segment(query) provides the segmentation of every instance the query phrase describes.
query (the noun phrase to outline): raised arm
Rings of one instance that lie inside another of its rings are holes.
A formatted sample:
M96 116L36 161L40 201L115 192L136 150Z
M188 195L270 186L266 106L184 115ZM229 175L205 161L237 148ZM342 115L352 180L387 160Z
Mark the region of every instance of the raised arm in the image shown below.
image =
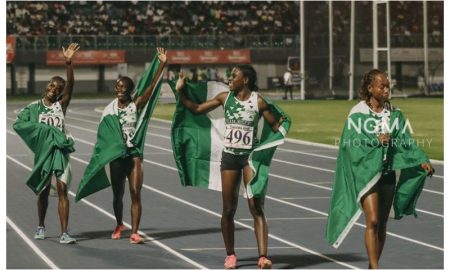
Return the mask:
M277 121L275 117L271 112L267 104L264 100L263 98L258 95L258 104L259 110L267 123L269 124L274 132L277 132L282 122L283 122L285 118L286 117L282 116L279 121Z
M200 104L198 104L192 101L186 96L184 92L185 84L185 77L183 72L180 72L178 80L176 86L176 90L179 96L182 103L194 114L203 114L213 110L219 106L224 104L228 93L224 92L220 93L213 98Z
M167 61L167 54L166 56L167 51L163 48L157 48L158 55L158 59L160 63L160 64L156 73L155 77L154 77L152 82L147 88L141 96L136 99L135 104L138 112L139 112L141 108L145 105L151 96L160 76L161 76L162 73L164 68Z
M77 43L71 43L66 50L63 46L62 49L65 60L67 77L65 86L63 91L61 100L60 101L64 114L70 102L72 95L74 83L74 76L72 62L72 58L75 53L80 47Z

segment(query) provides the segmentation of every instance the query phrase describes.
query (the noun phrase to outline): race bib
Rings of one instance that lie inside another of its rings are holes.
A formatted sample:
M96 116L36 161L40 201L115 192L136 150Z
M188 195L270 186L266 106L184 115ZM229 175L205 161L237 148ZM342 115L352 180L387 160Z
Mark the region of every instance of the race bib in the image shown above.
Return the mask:
M132 127L123 126L122 129L122 133L124 141L128 147L132 147L134 145L131 143L131 139L133 138L135 132L135 128L134 126Z
M225 129L224 146L227 148L250 149L252 148L253 142L253 127L246 126L235 124L227 124Z
M124 141L128 148L129 147L133 147L133 143L132 145L131 140L132 139L135 133L136 117L136 112L135 107L131 103L127 108L123 109L119 109L119 119L121 126L122 130L122 134Z
M40 114L39 115L39 123L41 123L56 127L60 130L62 131L64 126L64 120L59 114L49 113L42 113Z

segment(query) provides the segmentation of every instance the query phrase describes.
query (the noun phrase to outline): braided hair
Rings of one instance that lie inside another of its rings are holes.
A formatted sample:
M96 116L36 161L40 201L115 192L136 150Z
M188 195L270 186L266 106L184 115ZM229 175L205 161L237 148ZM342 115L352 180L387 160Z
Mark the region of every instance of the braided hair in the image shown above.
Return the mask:
M258 88L256 84L257 79L257 75L255 70L251 65L245 64L241 64L236 66L236 68L240 70L244 76L248 78L248 88L252 91L258 91Z
M369 90L369 86L371 85L377 75L383 75L388 76L385 72L378 69L372 69L364 74L359 91L360 99L366 101L370 108L370 99L372 95L372 94ZM390 103L388 100L385 103L385 107L389 110L393 110L394 108Z

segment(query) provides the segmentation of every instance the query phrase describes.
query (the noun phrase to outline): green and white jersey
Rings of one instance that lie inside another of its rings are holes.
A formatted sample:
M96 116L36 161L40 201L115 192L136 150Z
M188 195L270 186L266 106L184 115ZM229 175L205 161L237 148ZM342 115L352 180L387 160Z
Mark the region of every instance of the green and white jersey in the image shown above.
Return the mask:
M39 100L38 99L38 103L39 123L41 123L57 127L60 131L64 132L64 124L65 120L63 111L60 102L58 101L54 103L50 106L46 106L43 99Z
M225 117L224 151L232 154L239 155L248 154L253 150L254 146L258 144L256 136L257 132L257 127L259 119L259 111L257 102L258 98L258 92L252 92L248 100L241 101L236 98L233 92L230 92L227 97L224 107Z
M128 148L129 147L133 147L134 145L130 142L133 137L135 133L137 118L137 111L136 106L134 102L130 102L128 106L127 107L122 109L118 107L118 115L122 130L122 134L124 141Z

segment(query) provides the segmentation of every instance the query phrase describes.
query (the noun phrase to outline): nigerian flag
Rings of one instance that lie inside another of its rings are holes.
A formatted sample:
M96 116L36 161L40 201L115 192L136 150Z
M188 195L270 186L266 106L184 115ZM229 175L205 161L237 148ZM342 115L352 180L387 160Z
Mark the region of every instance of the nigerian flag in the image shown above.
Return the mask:
M73 138L69 135L67 135L55 126L39 123L39 107L43 105L41 99L28 105L20 111L14 124L13 128L31 150L34 154L34 165L31 173L25 183L38 195L50 182L53 174L63 182L69 186L71 181L71 168L69 163L70 153L75 151Z
M171 133L173 153L182 185L202 187L221 191L221 180L220 165L223 146L225 127L224 110L221 106L206 114L194 115L180 102L175 87L176 81L170 81L169 83L177 99L176 110L174 114ZM278 132L273 132L270 126L261 118L259 123L257 136L259 143L249 155L249 163L254 173L253 179L246 188L248 198L265 196L267 186L270 164L277 146L283 143L286 134L290 127L291 121L289 116L270 100L266 98L265 100L277 120L282 116L286 117ZM202 103L222 92L229 91L228 86L222 83L210 81L211 82L194 84L186 83L185 93L189 99L197 103Z
M400 110L387 106L382 113L376 114L371 111L365 102L361 102L353 107L346 121L341 137L329 212L326 233L327 241L337 248L342 242L362 212L361 198L375 185L382 175L383 171L390 170L399 171L398 181L396 185L393 206L396 220L406 215L416 215L415 206L423 187L426 176L426 172L419 166L425 162L429 162L427 156L416 144L409 131L409 123L404 118ZM391 142L388 148L380 144L376 134L382 129L391 134Z
M117 97L109 104L104 109L97 132L97 139L91 159L85 170L84 175L80 182L76 196L76 202L91 194L110 186L110 181L105 170L105 166L115 159L126 155L127 147L123 140L121 126L119 120L118 114ZM144 148L148 122L157 103L161 87L162 72L158 78L155 78L160 64L158 58L155 56L151 64L140 79L134 92L133 100L142 95L146 89L152 82L154 78L158 80L149 100L144 106L138 116L135 133L131 141L142 158Z

